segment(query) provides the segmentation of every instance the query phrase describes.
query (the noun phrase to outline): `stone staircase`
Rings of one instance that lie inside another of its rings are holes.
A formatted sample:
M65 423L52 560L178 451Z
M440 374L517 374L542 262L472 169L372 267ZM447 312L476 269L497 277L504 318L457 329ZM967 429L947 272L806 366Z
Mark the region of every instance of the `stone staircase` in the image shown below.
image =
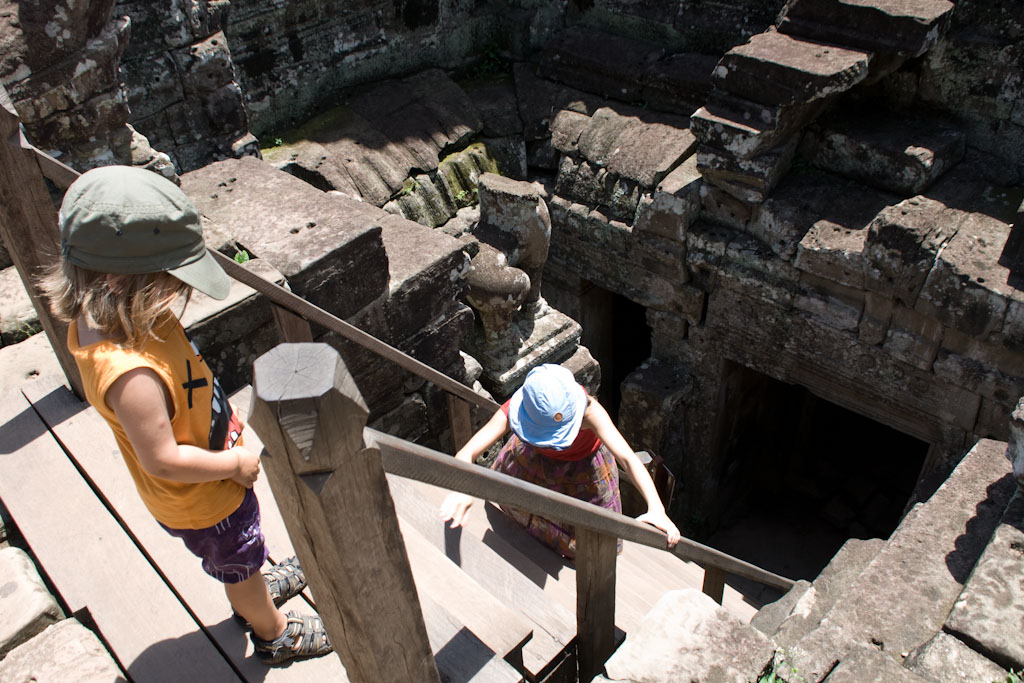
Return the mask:
M1019 641L1019 623L1024 614L1019 578L1024 562L1021 554L1024 498L1016 485L1003 441L982 440L972 449L950 477L929 500L914 507L887 541L850 539L814 582L801 581L780 600L761 609L748 626L738 625L698 593L678 593L666 597L607 663L607 680L679 681L753 681L770 669L785 681L808 683L820 681L1001 681L1009 671L1024 668L1024 652Z
M876 82L934 45L948 24L954 6L947 0L929 0L911 5L890 0L859 4L842 0L790 0L782 11L777 26L726 52L712 73L713 87L705 105L693 114L691 127L701 144L697 152L698 166L708 183L749 204L762 203L791 167L801 131L854 85ZM962 135L904 137L906 125L889 130L885 125L885 113L872 110L865 116L848 117L847 128L860 127L861 139L883 130L884 140L902 144L888 154L893 157L911 155L927 170L910 178L877 178L879 184L890 190L908 189L914 195L963 154ZM865 168L867 140L859 146L826 128L819 134L806 137L807 154L817 165L861 179L875 180L880 170ZM851 146L843 153L836 149L845 143Z

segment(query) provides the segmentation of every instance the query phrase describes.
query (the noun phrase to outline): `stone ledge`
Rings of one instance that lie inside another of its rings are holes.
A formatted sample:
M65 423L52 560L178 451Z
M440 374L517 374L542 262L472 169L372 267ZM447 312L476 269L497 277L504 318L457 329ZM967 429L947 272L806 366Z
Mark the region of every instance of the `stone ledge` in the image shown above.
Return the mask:
M62 683L124 683L126 678L94 633L72 618L61 621L12 651L0 663L0 681L58 681Z
M3 582L0 586L0 657L4 654L38 634L61 618L61 611L54 598L47 590L32 561L24 551L15 547L0 548L0 576Z

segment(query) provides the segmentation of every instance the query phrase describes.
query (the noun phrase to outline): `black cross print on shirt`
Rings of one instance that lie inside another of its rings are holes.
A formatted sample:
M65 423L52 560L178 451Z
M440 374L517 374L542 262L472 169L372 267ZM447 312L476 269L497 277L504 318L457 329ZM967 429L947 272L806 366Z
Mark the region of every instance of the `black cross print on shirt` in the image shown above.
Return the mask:
M208 382L206 378L202 377L195 379L192 378L191 366L190 361L186 359L186 363L188 380L182 384L182 387L188 391L188 406L190 410L193 406L192 395L193 389L207 386Z

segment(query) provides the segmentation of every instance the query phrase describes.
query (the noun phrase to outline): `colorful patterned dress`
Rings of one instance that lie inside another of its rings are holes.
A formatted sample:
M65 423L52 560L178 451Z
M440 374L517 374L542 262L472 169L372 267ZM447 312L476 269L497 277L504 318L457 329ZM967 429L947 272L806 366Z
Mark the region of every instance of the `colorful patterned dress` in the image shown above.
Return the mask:
M621 514L618 469L613 455L590 429L582 429L573 444L563 451L533 447L513 434L504 445L490 467L495 470ZM516 508L502 506L503 512L526 529L528 533L569 559L575 558L575 532L573 526L561 524ZM508 401L501 408L508 415Z

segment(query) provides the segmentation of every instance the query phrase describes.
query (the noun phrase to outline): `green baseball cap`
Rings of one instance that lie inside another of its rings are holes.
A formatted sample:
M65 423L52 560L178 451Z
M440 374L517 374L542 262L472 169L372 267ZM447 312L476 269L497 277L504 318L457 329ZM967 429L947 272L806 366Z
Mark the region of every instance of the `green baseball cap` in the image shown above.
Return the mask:
M193 203L177 185L154 172L131 166L104 166L87 171L72 183L65 194L59 214L62 257L78 266L97 272L120 274L140 274L166 271L187 284L215 299L225 299L231 287L230 279L206 248L199 215Z

